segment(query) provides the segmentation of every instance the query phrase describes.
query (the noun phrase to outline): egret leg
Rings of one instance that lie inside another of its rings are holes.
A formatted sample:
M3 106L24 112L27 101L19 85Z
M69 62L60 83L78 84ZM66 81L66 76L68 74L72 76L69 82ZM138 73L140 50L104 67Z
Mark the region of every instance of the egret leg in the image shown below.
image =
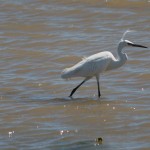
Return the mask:
M73 97L72 96L79 87L85 82L91 78L87 78L81 82L78 86L73 89L69 97Z
M98 89L98 97L100 98L101 95L100 90L99 77L100 76L96 76L97 83Z

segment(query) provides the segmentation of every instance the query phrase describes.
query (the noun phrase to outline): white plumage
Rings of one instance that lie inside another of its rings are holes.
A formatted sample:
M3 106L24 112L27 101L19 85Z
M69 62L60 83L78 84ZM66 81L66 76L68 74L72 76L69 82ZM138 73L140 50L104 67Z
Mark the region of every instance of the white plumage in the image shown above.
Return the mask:
M75 77L91 77L96 75L106 70L108 66L111 62L112 60L115 61L116 61L114 57L111 52L106 51L108 52L102 52L95 54L83 59L82 61L73 66L69 68L64 69L62 73L61 77L65 79Z
M127 55L121 51L126 46L131 46L138 47L147 48L147 47L140 45L135 44L127 40L123 40L123 39L125 35L128 31L124 33L123 37L119 43L117 52L118 54L118 58L116 59L111 52L107 51L101 52L90 56L84 59L75 65L69 68L64 69L62 72L61 77L65 79L69 78L78 77L83 77L85 78L83 82L80 83L77 87L73 89L70 95L71 98L72 96L79 87L86 81L90 79L94 76L96 77L98 88L98 94L99 98L101 96L99 82L99 76L102 72L118 68L122 66L127 60Z

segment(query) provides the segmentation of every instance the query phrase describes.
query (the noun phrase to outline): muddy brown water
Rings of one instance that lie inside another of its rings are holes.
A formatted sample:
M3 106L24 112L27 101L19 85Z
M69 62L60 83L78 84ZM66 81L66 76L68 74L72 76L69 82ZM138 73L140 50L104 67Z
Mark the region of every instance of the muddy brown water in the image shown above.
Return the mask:
M109 72L103 74L100 79L102 96L100 100L97 99L97 87L95 77L83 85L75 94L73 99L69 99L68 96L73 88L83 80L82 78L77 78L67 81L61 79L60 74L64 68L72 66L83 58L98 52L107 50L112 52L116 57L116 51L117 45L124 31L128 29L137 31L126 35L126 39L150 47L150 1L146 0L126 0L122 1L118 0L92 0L65 0L61 1L57 0L7 0L0 0L0 62L0 149L4 150L17 149L45 149L65 149L82 149L89 150L93 149L114 150L150 150L150 49L130 48L124 49L129 58L126 64L122 67L116 70ZM95 139L101 137L103 140L102 144L95 143Z

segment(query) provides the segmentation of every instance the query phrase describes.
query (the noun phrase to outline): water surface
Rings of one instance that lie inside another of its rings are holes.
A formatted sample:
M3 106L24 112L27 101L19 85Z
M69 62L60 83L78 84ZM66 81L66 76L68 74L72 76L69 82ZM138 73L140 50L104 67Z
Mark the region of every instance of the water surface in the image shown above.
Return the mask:
M124 31L128 29L138 31L133 33L129 33L126 38L136 43L150 47L149 41L150 37L150 2L146 0L126 0L122 1L116 0L92 0L66 0L62 1L56 0L47 1L41 0L19 0L1 0L0 19L0 93L0 145L1 149L62 149L83 149L87 150L96 149L110 150L114 149L133 150L150 150L150 71L149 67L150 61L150 49L130 48L125 49L129 58L127 63L122 67L118 69L102 75L100 80L102 96L100 100L97 99L97 86L94 78L83 85L75 94L73 99L69 99L68 96L73 88L84 79L78 78L67 81L61 79L60 74L63 69L73 65L85 57L101 51L110 51L116 56L117 45ZM99 137L103 139L102 144L95 143L95 139Z

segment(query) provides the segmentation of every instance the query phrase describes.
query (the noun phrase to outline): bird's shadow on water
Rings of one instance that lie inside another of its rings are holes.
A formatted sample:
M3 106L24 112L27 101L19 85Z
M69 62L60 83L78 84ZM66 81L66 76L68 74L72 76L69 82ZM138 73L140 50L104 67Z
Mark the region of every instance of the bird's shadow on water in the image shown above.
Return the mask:
M22 99L21 103L22 102L26 103L27 102L34 103L39 104L37 103L41 103L45 104L43 103L49 104L47 103L55 104L59 104L72 103L81 102L79 103L86 102L94 102L101 103L105 101L107 99L104 97L99 98L97 97L77 97L73 98L69 97L62 97L54 98L50 98L46 97L48 98L38 98Z
M26 104L49 104L56 105L76 103L86 103L84 102L93 103L101 103L99 104L104 103L110 101L109 98L103 96L99 98L96 96L87 97L85 96L79 97L75 96L77 97L72 97L66 96L68 97L25 97L23 98L22 96L21 101L19 99L18 103L21 103L19 102Z
M70 97L67 97L63 98L54 98L49 100L49 102L60 103L67 103L65 102L69 103L70 101L70 103L75 102L91 102L89 101L94 102L102 102L107 98L103 97L102 98L94 97L74 97L76 98Z

